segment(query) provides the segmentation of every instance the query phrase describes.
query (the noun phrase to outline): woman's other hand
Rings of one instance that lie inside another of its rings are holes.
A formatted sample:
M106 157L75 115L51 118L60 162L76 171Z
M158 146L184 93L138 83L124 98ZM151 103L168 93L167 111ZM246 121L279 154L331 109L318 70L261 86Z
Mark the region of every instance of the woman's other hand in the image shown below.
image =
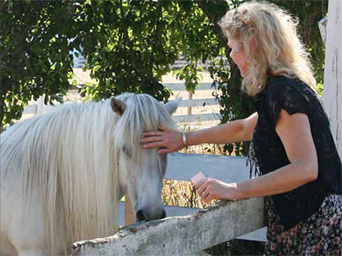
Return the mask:
M238 191L237 183L226 183L214 178L207 178L197 185L195 187L197 191L197 192L205 203L209 204L211 200L217 199L221 199L232 200L242 199L243 197L242 193Z
M147 132L143 133L143 138L141 139L141 143L143 143L143 147L147 149L154 148L159 148L156 153L163 154L174 152L183 148L184 148L182 133L176 130L172 130L165 127L159 127L160 130L158 131Z

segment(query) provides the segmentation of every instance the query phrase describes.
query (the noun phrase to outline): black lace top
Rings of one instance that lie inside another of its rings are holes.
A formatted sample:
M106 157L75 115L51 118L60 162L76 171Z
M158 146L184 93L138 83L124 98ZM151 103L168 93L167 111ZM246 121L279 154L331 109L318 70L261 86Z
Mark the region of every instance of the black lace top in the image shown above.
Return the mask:
M327 194L332 193L341 194L341 173L342 169L340 160L330 130L328 118L317 95L309 86L297 79L291 79L281 76L274 78L270 78L267 83L265 89L254 98L256 108L259 117L254 132L252 143L257 165L261 175L269 173L290 163L282 143L276 132L275 127L280 114L281 109L285 110L291 115L295 113L302 113L307 115L309 120L314 143L317 150L319 171L317 180L309 183L289 192L271 196L275 203L280 218L280 222L284 225L285 229L289 229L299 222L304 220L317 211Z

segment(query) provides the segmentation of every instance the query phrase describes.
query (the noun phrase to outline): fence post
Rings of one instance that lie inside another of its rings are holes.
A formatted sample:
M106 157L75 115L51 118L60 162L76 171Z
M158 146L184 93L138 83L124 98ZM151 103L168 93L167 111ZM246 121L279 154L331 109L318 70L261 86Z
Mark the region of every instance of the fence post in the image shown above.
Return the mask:
M341 100L342 96L342 28L342 1L338 0L329 0L328 18L326 42L325 70L324 75L324 88L323 101L330 120L331 131L335 141L339 155L342 157L342 104Z
M36 114L38 115L42 115L44 112L43 113L44 109L44 95L43 95L39 97L37 103Z
M132 224L136 222L135 212L134 207L131 201L128 196L127 194L125 197L125 225L127 226Z
M187 114L190 115L192 114L192 107L190 106L188 106L187 110ZM188 99L193 99L193 93L189 91L188 94Z

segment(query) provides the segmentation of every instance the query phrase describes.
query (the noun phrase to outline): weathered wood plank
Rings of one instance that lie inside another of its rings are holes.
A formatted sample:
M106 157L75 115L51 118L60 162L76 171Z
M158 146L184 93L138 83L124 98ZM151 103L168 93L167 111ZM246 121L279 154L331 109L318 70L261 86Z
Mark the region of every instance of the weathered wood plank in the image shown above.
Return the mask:
M182 91L186 90L184 83L180 83L178 82L176 83L163 83L163 85L167 87L173 91ZM211 85L213 84L211 83L203 82L205 83L200 83L198 87L196 87L196 90L213 90L213 89Z
M172 116L174 121L178 123L184 123L199 122L220 120L222 115L215 113L208 113L210 114L205 114L187 115L174 115Z
M203 251L198 251L200 252L192 253L186 256L211 256L211 255Z
M86 241L81 241L74 244L75 248L73 255L118 255L122 256L127 255L184 255L191 254L229 240L262 227L265 225L264 212L264 198L251 198L245 200L224 202L219 206L213 207L205 211L183 217L169 218L155 221L138 223L125 228L116 234L110 237Z
M131 225L132 224L136 222L136 219L134 206L131 201L128 195L125 196L124 211L124 220L125 226ZM120 214L120 209L119 212Z
M184 115L174 115L173 118L175 122L180 123L188 123L221 120L221 115L217 113L208 113L206 114L202 114L190 115L192 114ZM60 104L56 104L53 106L44 104L41 96L36 104L30 105L25 107L23 114L37 114L39 115L54 111L61 107L62 107L70 103ZM208 106L208 105L212 106L220 104L215 98L209 98L205 99L198 99L182 100L180 103L180 107L201 107L205 105Z
M209 106L215 105L219 105L219 103L217 99L213 98L205 98L203 99L182 99L179 105L179 107L199 107L206 106L211 105Z
M37 111L37 106L36 104L34 105L30 105L24 108L23 115L27 114L31 114L35 115Z
M324 81L324 86L323 101L330 120L330 128L336 144L340 157L342 158L342 82L342 1L338 0L329 0L328 21L327 27L326 50L325 62Z
M166 215L167 217L184 216L194 214L202 210L203 209L197 208L182 207L176 206L165 206ZM127 225L127 223L125 217L125 202L119 202L118 218L118 222L119 226L126 226L133 224L135 222L131 222L131 223Z
M202 210L203 209L197 208L193 208L174 206L165 206L166 215L167 217L184 216L194 214ZM237 239L266 242L266 227L263 228L247 234L245 234L236 238ZM126 226L134 223L131 221L127 222L125 216L125 202L119 202L118 218L118 222L119 226Z

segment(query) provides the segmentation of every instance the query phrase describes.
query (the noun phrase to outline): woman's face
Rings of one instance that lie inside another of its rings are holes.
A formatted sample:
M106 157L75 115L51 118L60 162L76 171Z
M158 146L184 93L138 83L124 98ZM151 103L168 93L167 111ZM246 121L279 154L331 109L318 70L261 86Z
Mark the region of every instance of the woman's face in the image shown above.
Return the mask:
M237 40L233 39L229 39L228 41L228 45L231 49L230 57L231 57L234 62L238 67L240 71L242 78L243 76L244 78L248 71L249 64L247 61L246 56L243 49Z

